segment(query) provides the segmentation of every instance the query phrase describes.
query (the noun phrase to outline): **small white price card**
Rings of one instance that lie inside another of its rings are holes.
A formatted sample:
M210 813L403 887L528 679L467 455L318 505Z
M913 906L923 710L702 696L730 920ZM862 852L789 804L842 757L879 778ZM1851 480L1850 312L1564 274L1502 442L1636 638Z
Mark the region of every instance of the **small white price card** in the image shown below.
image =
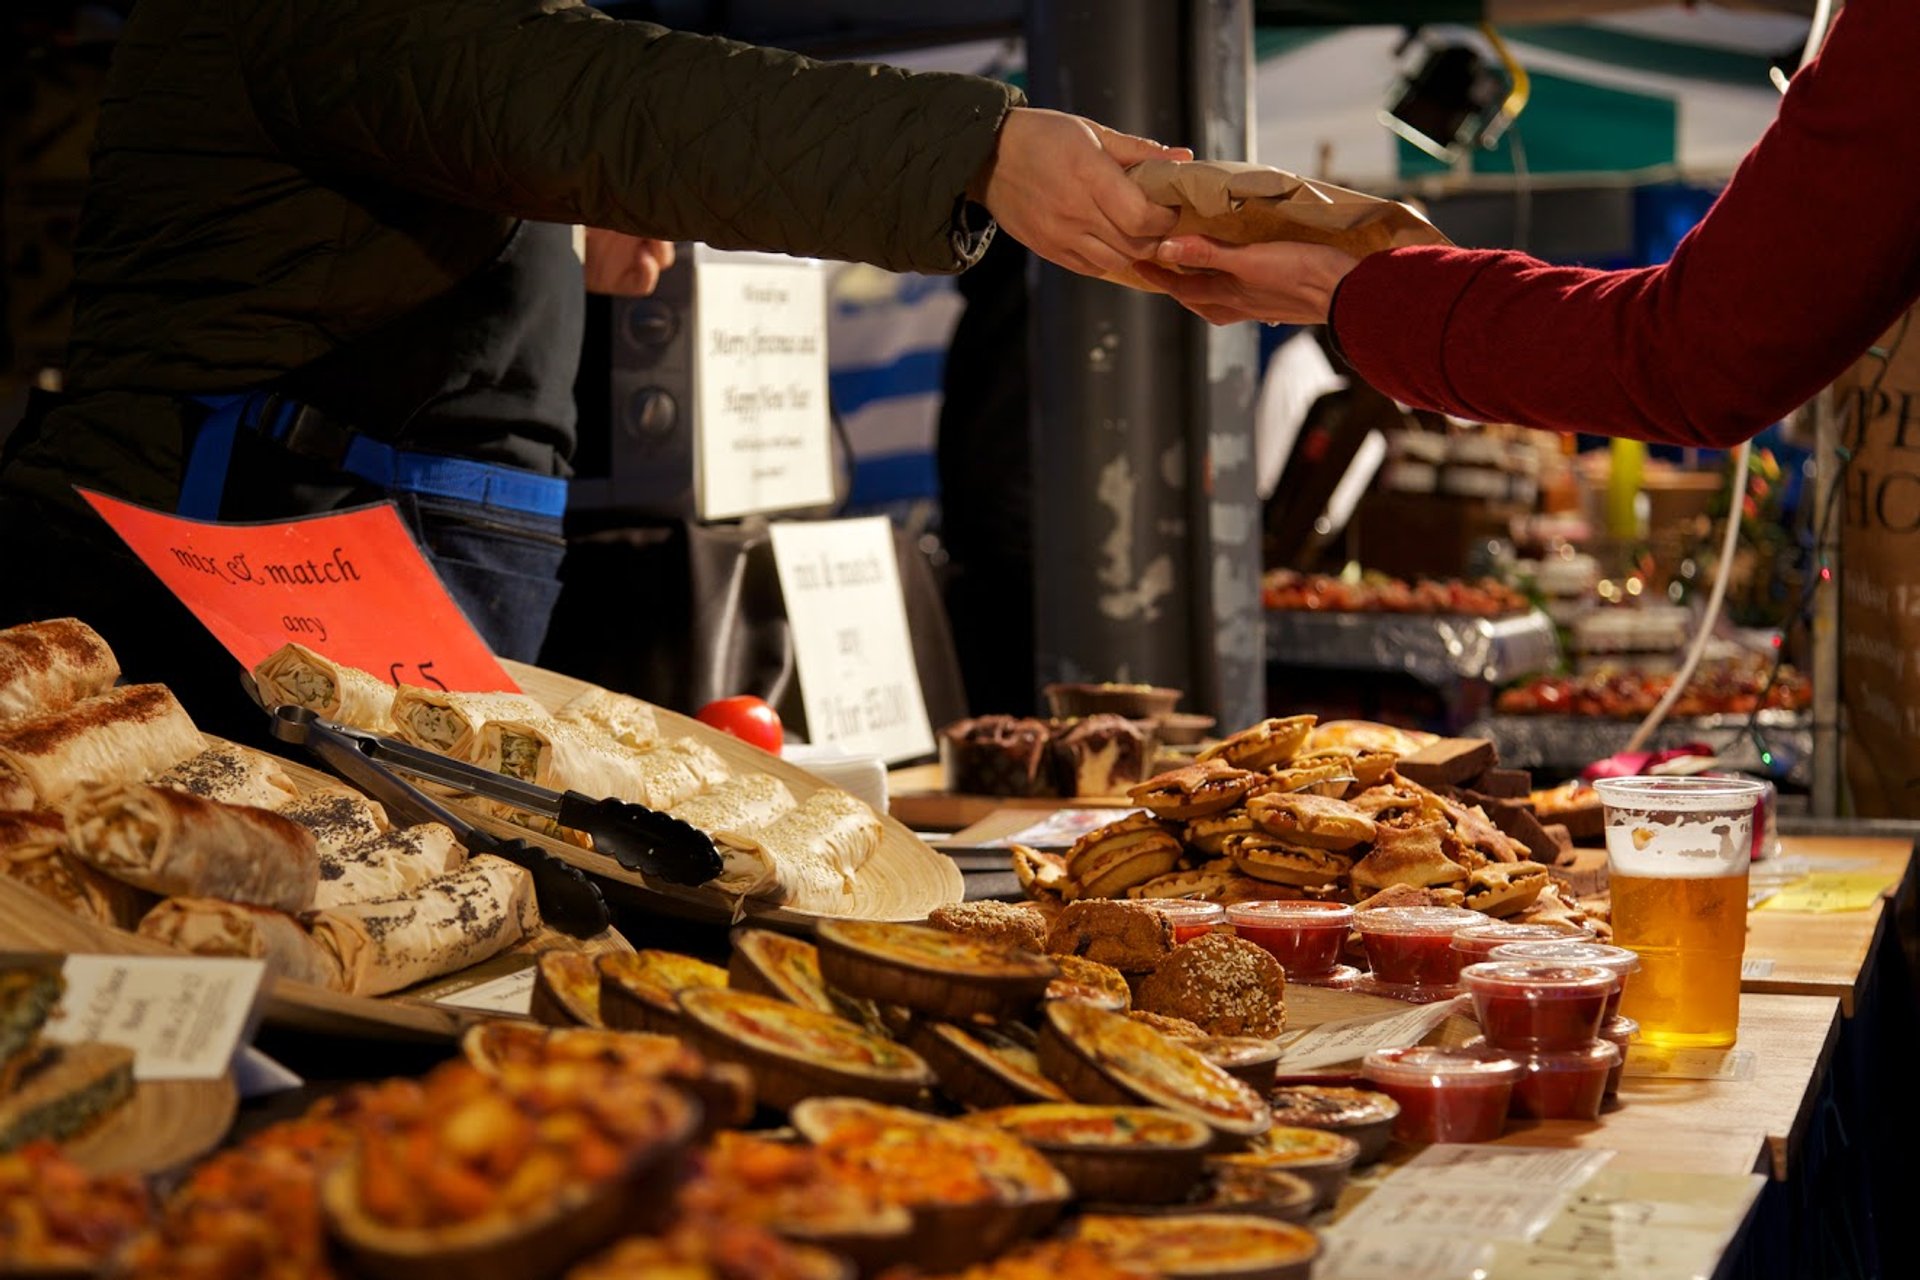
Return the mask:
M1399 1170L1394 1177L1437 1177L1447 1182L1468 1181L1526 1187L1551 1187L1569 1189L1580 1186L1594 1176L1613 1156L1612 1151L1526 1147L1499 1147L1477 1144L1445 1143L1428 1146Z
M227 1072L239 1047L250 1033L266 968L259 960L96 955L70 955L62 967L66 985L59 1012L46 1023L45 1036L60 1043L102 1042L123 1045L135 1052L134 1077L140 1081L219 1079Z
M1417 1044L1451 1015L1465 1007L1466 997L1457 997L1382 1017L1364 1017L1325 1023L1282 1035L1277 1041L1281 1050L1281 1070L1288 1074L1357 1061L1376 1049L1395 1048Z
M1579 1191L1531 1243L1499 1243L1484 1274L1493 1280L1687 1280L1715 1273L1725 1252L1754 1206L1766 1178L1760 1175L1682 1174L1608 1169Z
M825 272L819 262L761 254L728 254L702 248L695 252L695 485L700 516L708 520L831 504L834 491L827 381Z
M913 655L889 520L877 517L856 520L774 523L769 531L788 616L810 737L855 753L877 756L891 763L931 753L934 744Z
M1322 1233L1323 1252L1313 1267L1314 1280L1467 1280L1478 1273L1492 1251L1491 1243L1449 1232L1373 1230L1350 1230L1342 1223Z
M536 975L536 968L531 965L501 977L438 994L433 997L436 1003L510 1015L526 1015L530 1012Z
M1747 957L1742 959L1741 979L1764 979L1771 976L1776 966L1776 962L1773 958Z

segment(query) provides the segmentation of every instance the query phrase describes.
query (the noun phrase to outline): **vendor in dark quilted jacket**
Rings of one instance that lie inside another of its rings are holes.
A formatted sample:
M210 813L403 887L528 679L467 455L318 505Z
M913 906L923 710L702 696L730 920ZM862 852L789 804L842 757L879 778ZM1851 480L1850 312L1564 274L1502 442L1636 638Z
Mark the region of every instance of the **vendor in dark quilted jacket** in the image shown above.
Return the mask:
M534 658L558 587L564 482L576 437L571 388L583 334L583 277L569 227L590 225L597 264L618 288L648 289L662 261L656 239L870 262L897 271L956 273L979 258L995 225L1053 262L1092 275L1148 255L1175 215L1144 200L1121 166L1169 150L1069 115L1024 108L1017 89L986 79L832 62L607 18L573 0L139 0L115 54L76 251L76 311L64 393L15 432L0 480L0 623L70 613L89 618L132 665L198 631L74 494L76 484L162 509L228 520L270 519L392 498L454 594L500 654Z

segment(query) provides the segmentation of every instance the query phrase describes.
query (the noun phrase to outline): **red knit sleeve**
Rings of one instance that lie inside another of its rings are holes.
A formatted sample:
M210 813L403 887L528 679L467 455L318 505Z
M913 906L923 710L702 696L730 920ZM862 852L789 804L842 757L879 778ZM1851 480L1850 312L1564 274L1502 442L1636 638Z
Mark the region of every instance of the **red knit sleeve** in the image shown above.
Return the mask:
M1463 417L1695 445L1727 446L1749 437L1802 404L1849 366L1920 294L1920 4L1907 0L1851 0L1818 59L1796 75L1777 119L1742 163L1718 200L1664 266L1618 273L1552 266L1518 253L1431 248L1399 249L1364 259L1339 287L1332 318L1338 345L1363 378L1397 400Z

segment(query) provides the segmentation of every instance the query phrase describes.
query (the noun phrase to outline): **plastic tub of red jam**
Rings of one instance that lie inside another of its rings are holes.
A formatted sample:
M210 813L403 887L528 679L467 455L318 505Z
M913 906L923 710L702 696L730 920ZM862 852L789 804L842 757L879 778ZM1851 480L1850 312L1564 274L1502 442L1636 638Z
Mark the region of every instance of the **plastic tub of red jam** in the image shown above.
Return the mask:
M1521 942L1590 940L1593 935L1583 927L1571 924L1545 923L1526 923L1484 919L1459 930L1453 935L1452 948L1464 954L1466 965L1490 959L1492 951L1501 946Z
M1612 1097L1618 1093L1623 1070L1624 1058L1631 1043L1638 1037L1640 1025L1636 1020L1623 1016L1615 1016L1605 1020L1598 1037L1616 1046L1622 1055L1622 1060L1609 1072L1605 1092L1606 1097Z
M1226 909L1218 903L1189 899L1148 900L1148 904L1170 919L1176 945L1187 942L1213 931L1228 920Z
M1486 1041L1495 1049L1520 1052L1571 1050L1586 1046L1598 1036L1604 1009L1616 986L1615 973L1602 967L1514 961L1493 961L1470 965L1461 972L1461 980L1472 999Z
M1640 958L1628 949L1590 941L1563 940L1510 943L1497 948L1488 958L1494 961L1523 961L1573 965L1593 965L1608 969L1616 974L1618 982L1603 1012L1603 1020L1616 1017L1628 977L1640 968Z
M1605 1097L1607 1080L1623 1059L1619 1047L1601 1039L1577 1049L1518 1055L1522 1073L1514 1085L1511 1106L1513 1116L1541 1120L1567 1119L1592 1121L1598 1118Z
M1306 901L1255 901L1235 904L1227 908L1226 917L1237 935L1267 950L1284 969L1289 981L1317 979L1333 973L1339 966L1340 955L1356 914L1351 906L1338 903Z
M1373 1051L1363 1060L1362 1074L1369 1086L1392 1097L1401 1107L1393 1129L1395 1138L1411 1143L1491 1141L1501 1135L1522 1068L1518 1060L1494 1051L1416 1047Z
M1440 907L1408 907L1368 910L1356 914L1354 924L1361 934L1376 988L1386 991L1446 991L1456 988L1463 957L1452 949L1452 937L1459 929L1484 918L1480 913L1462 908Z

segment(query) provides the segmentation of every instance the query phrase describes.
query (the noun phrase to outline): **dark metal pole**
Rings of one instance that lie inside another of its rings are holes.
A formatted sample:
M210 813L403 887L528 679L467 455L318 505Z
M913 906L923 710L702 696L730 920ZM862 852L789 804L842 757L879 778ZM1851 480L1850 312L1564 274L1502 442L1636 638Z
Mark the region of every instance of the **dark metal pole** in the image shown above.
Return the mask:
M1187 688L1190 705L1236 728L1260 714L1262 676L1257 584L1259 543L1252 454L1253 336L1239 330L1213 330L1169 301L1039 264L1032 282L1033 448L1037 671L1040 680L1141 680ZM1251 23L1248 0L1213 5L1198 0L1029 0L1029 70L1034 103L1085 115L1125 131L1189 145L1211 159L1245 156Z

